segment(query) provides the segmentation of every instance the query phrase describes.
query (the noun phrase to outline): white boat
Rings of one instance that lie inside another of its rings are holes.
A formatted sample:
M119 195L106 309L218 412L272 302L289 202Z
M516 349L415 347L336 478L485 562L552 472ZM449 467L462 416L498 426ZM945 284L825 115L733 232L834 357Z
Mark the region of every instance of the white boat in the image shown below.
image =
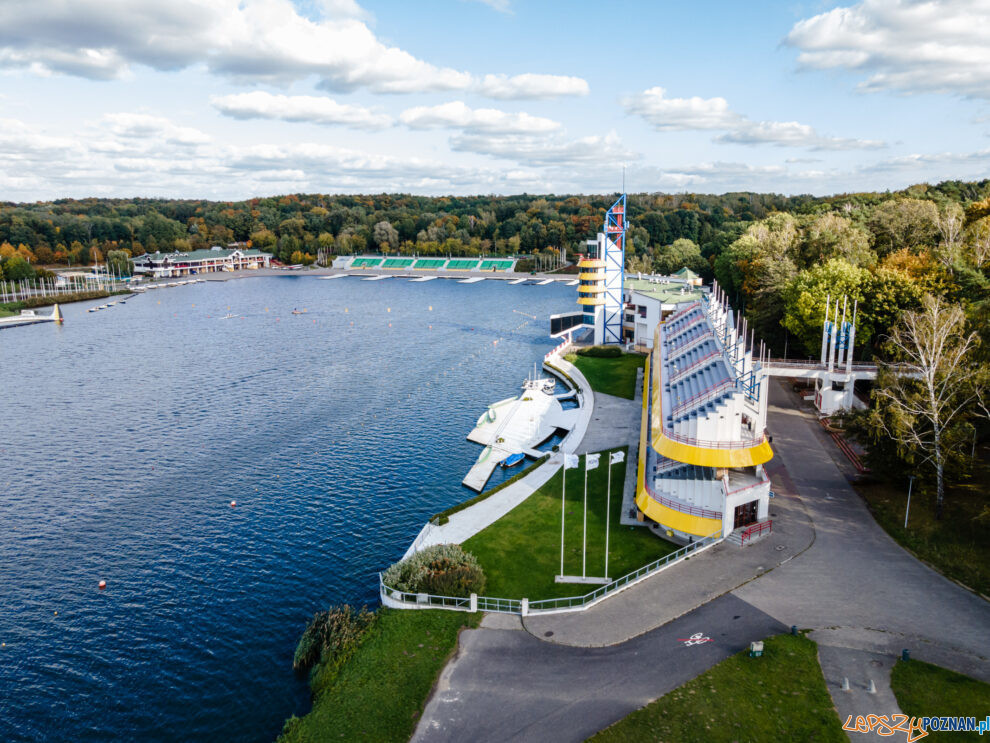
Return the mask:
M240 317L240 316L232 314L233 313L227 313L226 315L219 319L225 320L232 319L234 319Z

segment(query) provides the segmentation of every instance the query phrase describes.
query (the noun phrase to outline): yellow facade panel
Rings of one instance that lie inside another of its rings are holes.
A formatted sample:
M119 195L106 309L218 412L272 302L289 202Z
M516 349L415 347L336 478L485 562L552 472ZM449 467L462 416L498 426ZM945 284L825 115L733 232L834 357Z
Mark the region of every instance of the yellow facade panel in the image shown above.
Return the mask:
M579 297L577 301L578 305L588 305L595 306L604 305L604 298L599 296L597 297Z

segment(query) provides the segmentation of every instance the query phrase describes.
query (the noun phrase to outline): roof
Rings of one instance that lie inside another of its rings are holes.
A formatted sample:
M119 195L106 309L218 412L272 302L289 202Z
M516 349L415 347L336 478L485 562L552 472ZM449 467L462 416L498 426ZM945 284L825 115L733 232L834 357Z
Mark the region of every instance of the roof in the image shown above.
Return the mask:
M646 279L626 278L624 285L625 289L650 297L664 304L674 304L701 299L703 293L700 287L686 284L681 280L674 282L659 283L650 281Z
M152 254L146 253L137 257L133 260L150 260L159 262L169 258L172 262L183 261L194 261L224 259L237 252L246 257L261 257L272 256L257 249L246 249L237 248L216 250L210 249L201 249L188 252L156 253Z
M695 273L690 269L685 266L678 270L673 275L681 278L690 279L696 279L700 277L699 274Z

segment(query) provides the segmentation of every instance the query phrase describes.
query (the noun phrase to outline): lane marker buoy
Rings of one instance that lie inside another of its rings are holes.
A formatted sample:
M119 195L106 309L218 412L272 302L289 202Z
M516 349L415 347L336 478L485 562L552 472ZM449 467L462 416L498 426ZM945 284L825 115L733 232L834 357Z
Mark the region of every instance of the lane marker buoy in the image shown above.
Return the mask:
M105 586L107 585L106 580L100 580L98 584L98 585L99 590L103 590L107 587Z
M230 503L230 506L231 508L236 507L236 500L232 500Z

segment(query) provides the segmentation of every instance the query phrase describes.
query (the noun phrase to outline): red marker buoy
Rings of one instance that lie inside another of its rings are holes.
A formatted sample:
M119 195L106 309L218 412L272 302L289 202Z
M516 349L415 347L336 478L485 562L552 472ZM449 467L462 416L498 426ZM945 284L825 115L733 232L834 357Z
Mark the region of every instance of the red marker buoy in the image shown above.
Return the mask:
M98 584L98 585L99 590L103 590L107 587L105 586L107 585L106 580L100 580Z
M230 506L231 508L236 507L236 500L232 500L230 503Z

